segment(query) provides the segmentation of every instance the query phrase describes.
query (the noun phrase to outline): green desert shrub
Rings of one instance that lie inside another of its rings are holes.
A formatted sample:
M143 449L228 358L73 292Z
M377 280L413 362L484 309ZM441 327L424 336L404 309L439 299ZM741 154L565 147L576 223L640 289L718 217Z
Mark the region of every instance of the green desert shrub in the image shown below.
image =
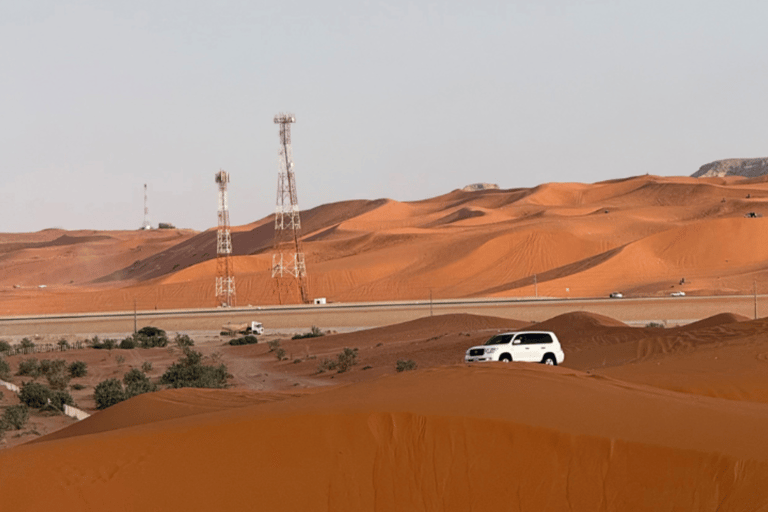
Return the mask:
M4 380L10 378L11 370L10 366L7 361L1 357L0 358L0 379Z
M301 334L297 334L292 337L292 339L301 339L317 337L324 336L324 333L318 327L313 325L308 333Z
M121 349L129 350L132 349L136 348L137 344L136 340L131 336L124 339L120 342L119 347Z
M165 331L156 327L146 326L138 331L135 336L136 341L138 341L141 348L145 348L166 347L168 344L168 339Z
M0 340L0 353L8 352L12 349L10 343L4 340Z
M35 382L22 383L18 398L29 407L38 409L47 405L49 400L53 398L53 391L48 386Z
M175 338L174 337L174 342L178 347L182 348L194 346L194 340L186 334L177 334Z
M20 344L21 348L26 350L27 351L34 349L35 345L29 338L25 337L21 340Z
M40 372L45 376L58 373L65 372L66 370L66 363L64 359L48 360L40 360Z
M83 361L73 361L68 367L69 376L73 378L78 378L86 376L88 372L87 368L87 364Z
M338 365L337 360L325 358L318 363L317 373L322 373L326 371L331 371L336 369Z
M257 337L253 335L247 335L243 337L231 339L227 344L235 346L253 344L259 343ZM279 340L277 340L278 346L279 344Z
M0 430L17 430L22 429L29 419L29 409L27 405L23 404L13 405L6 408L0 420Z
M63 359L50 360L44 359L39 362L39 373L45 376L51 388L57 390L65 389L69 381L69 376L66 363Z
M63 371L52 373L46 375L46 379L51 389L57 390L61 390L66 389L69 383L70 378L68 373L64 369Z
M270 352L272 352L280 348L280 340L272 340L267 342L267 346L268 346Z
M276 358L280 361L287 358L286 352L284 348L281 347L276 350L275 351Z
M141 371L135 368L128 371L123 378L123 382L125 385L125 396L128 398L149 392L153 392L157 390L157 386L151 382L149 378Z
M71 395L67 392L63 390L57 390L52 392L52 395L50 399L50 403L40 409L50 409L63 412L64 406L66 404L74 407L75 403Z
M141 369L145 374L151 371L153 367L152 362L148 361L144 361L141 366Z
M91 344L92 348L97 349L102 349L111 350L116 348L120 345L117 340L108 338L103 340L104 341L99 340L98 336L94 336L92 340L91 339Z
M417 368L417 364L412 360L398 360L396 364L396 371L399 372L415 370Z
M202 354L193 350L186 348L184 352L184 356L170 366L161 377L160 383L175 388L189 387L202 388L222 388L226 386L226 381L230 376L225 365L221 364L217 366L206 365L202 364Z
M342 352L338 356L338 373L342 373L350 370L352 366L357 364L357 357L358 349L344 348Z
M30 358L19 361L17 375L22 376L29 376L35 378L40 375L40 361L36 358Z
M123 401L127 398L126 394L120 381L114 378L110 378L97 384L94 390L94 399L98 409L102 410Z

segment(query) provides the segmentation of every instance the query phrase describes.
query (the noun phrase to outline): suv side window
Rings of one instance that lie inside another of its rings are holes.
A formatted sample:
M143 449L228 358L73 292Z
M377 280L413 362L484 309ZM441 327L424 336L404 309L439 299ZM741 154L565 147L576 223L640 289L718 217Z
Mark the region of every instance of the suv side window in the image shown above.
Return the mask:
M525 345L535 343L535 339L532 337L533 335L529 333L524 333L517 335L517 336L514 341L514 344L518 344Z
M538 344L545 344L552 343L552 337L547 333L523 333L518 335L515 339L514 343L517 344L527 345Z

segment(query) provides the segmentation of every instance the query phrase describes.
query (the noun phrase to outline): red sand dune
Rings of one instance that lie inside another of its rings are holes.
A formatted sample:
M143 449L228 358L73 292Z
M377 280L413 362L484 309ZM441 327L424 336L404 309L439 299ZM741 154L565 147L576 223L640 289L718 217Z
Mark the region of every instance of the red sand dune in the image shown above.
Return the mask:
M601 315L576 311L533 325L538 329L554 329L567 352L564 366L554 368L525 363L460 365L464 350L496 331L523 328L525 322L472 315L442 315L364 331L282 342L287 350L300 352L305 345L316 355L334 354L347 345L359 348L359 365L344 374L314 374L315 360L300 364L276 361L263 344L228 348L222 353L226 361L250 361L272 374L317 380L317 388L300 392L254 392L241 387L229 390L168 390L136 397L26 445L0 451L0 486L4 510L226 510L255 507L273 510L768 510L768 445L762 436L768 425L768 319L748 321L727 312L678 329L633 328ZM395 360L413 357L420 369L400 374L394 371ZM30 493L28 481L45 482Z
M524 321L468 315L442 315L375 329L281 343L290 358L279 362L264 344L231 348L218 342L199 349L227 363L233 376L229 390L170 390L139 396L29 443L0 451L0 510L555 510L768 510L768 445L763 438L768 425L768 319L748 320L728 312L677 328L632 327L610 318L583 311L565 314L530 326L556 331L567 355L563 366L553 368L530 364L461 365L464 350L496 332L527 327ZM389 200L343 202L301 212L311 294L339 301L415 299L490 296L531 296L535 274L540 296L605 296L614 291L637 296L665 295L676 289L690 294L749 293L767 274L768 246L761 236L767 220L745 215L767 213L768 180L667 178L644 176L593 184L546 184L532 189L461 191L407 204ZM161 231L107 232L46 230L38 233L0 235L0 313L6 315L48 312L129 310L136 299L140 309L213 306L215 232ZM232 230L239 304L272 304L278 300L269 274L273 230L270 217ZM120 364L105 351L86 350L61 357L88 360L88 385L152 361L154 379L178 356L163 349L128 350ZM318 372L318 364L346 347L357 348L358 365L346 373ZM396 362L411 359L418 370L397 374ZM95 405L88 389L75 398L87 409ZM2 391L3 407L19 399Z
M600 378L572 370L531 365L491 365L472 367L455 366L392 376L297 398L148 423L28 445L0 453L0 485L7 510L227 510L255 508L270 510L600 510L766 510L768 503L764 484L768 476L768 444L754 441L768 426L768 407L764 404L701 397L694 401L686 395ZM143 399L163 400L164 392ZM29 480L47 483L31 489Z
M748 213L767 214L768 181L728 178L715 180L674 177L642 176L593 184L565 183L546 184L531 189L456 191L427 200L403 203L387 199L329 204L302 212L303 237L311 294L339 302L425 298L431 289L436 299L483 296L533 296L535 274L540 296L605 296L615 290L638 296L666 295L673 289L691 294L750 293L754 281L764 281L768 248L762 236L768 217L747 218ZM5 314L132 309L135 299L140 309L214 306L215 229L200 233L171 230L123 232L66 232L54 229L38 233L0 235L0 312ZM273 231L271 216L232 230L239 304L273 304L279 302L270 272Z

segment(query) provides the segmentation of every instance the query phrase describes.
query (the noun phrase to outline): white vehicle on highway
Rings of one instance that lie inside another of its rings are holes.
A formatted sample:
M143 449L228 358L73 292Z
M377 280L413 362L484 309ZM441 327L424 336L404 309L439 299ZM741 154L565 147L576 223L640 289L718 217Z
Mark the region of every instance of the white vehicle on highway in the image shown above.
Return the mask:
M482 345L472 347L465 353L465 362L499 361L504 362L520 361L529 362L539 362L544 364L553 365L561 364L564 359L564 353L557 337L553 332L545 331L522 331L496 334Z

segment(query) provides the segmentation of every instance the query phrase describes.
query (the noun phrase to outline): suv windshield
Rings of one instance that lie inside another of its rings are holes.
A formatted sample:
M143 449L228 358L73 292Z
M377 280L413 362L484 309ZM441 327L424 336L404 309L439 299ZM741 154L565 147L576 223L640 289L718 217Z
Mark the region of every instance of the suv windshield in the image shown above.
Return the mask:
M508 344L512 338L512 334L506 334L504 335L498 335L494 336L490 339L483 344L485 345Z

